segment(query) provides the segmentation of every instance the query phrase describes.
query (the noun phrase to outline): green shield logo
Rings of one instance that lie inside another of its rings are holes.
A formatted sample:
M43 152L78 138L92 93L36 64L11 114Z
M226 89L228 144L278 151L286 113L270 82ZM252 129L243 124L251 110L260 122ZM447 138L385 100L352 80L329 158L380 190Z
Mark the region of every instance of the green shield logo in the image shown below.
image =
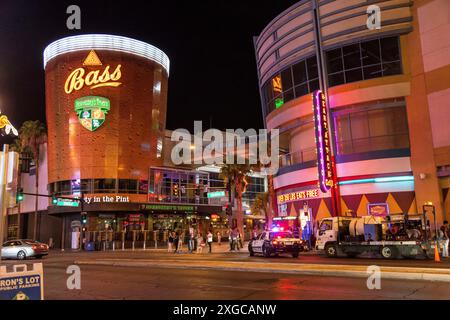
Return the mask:
M97 96L87 96L75 100L75 111L77 114L80 122L83 127L91 131L97 130L105 121L106 115L110 109L110 100L106 98Z

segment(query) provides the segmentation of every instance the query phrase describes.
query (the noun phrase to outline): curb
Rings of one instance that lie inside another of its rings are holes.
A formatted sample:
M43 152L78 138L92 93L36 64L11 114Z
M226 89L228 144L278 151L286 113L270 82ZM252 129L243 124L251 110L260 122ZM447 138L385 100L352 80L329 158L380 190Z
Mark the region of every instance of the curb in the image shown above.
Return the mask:
M248 266L241 262L230 262L220 265L204 265L184 261L179 264L176 262L166 260L152 261L141 261L103 259L99 260L81 260L75 261L75 264L82 265L92 265L122 267L153 267L179 269L212 270L249 272L272 273L327 276L366 278L371 274L367 272L367 266L335 265L300 265L294 266L291 264L279 264L261 267ZM450 271L443 269L381 267L382 278L398 280L412 280L427 281L450 282ZM207 261L201 261L207 263Z

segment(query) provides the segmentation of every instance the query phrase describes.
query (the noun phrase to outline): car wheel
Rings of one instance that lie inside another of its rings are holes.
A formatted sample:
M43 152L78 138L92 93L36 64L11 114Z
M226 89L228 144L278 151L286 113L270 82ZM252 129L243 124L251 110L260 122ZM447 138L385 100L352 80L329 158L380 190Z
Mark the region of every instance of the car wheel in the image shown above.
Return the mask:
M332 244L327 244L325 247L325 252L327 256L328 257L332 258L337 257L337 249L336 245Z
M23 251L19 251L17 255L18 260L25 260L26 258L26 253Z
M390 246L386 246L382 248L380 252L383 258L388 259L396 259L398 255L397 250L395 247Z
M293 253L292 254L293 259L294 258L298 258L299 256L299 252L295 252Z
M266 246L263 246L263 249L262 249L264 257L270 257L270 253Z
M254 252L251 246L248 247L249 253L249 254L251 257L254 256Z

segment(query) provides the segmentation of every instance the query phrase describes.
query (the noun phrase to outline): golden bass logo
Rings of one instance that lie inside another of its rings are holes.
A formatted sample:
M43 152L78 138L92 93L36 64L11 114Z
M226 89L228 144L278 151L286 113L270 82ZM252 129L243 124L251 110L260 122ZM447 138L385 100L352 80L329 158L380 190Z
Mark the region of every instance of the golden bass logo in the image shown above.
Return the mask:
M86 85L93 89L101 87L119 87L122 83L117 81L121 79L121 66L120 64L115 68L113 72L108 64L103 70L97 70L91 71L87 73L85 69L81 67L74 70L68 77L65 83L64 89L67 94L80 90ZM82 66L102 66L101 62L94 50L92 50L88 55L84 61Z

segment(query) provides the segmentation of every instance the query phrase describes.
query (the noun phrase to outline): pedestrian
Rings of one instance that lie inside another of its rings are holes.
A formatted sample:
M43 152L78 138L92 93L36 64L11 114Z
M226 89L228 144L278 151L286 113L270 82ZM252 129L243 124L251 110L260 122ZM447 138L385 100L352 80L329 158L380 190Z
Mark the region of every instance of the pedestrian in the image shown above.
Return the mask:
M230 251L233 251L234 249L233 245L232 232L233 234L231 227L228 231L228 238L230 247Z
M243 242L242 235L238 230L238 237L237 241L238 239L238 244L239 250L243 248Z
M450 228L449 224L447 220L446 219L443 223L444 228L445 227L447 238L450 239ZM448 251L447 250L447 255L450 255L450 252ZM449 249L450 251L450 248Z
M201 233L198 233L197 238L197 252L198 254L202 253L203 247L205 246L204 239Z
M445 226L444 225L440 227L439 234L439 239L440 247L442 247L442 257L446 258L446 257L450 256L448 254L449 241L449 237L446 230Z
M212 247L213 239L213 235L211 231L209 231L207 235L207 241L209 248L209 253L212 253Z
M219 230L217 233L217 241L219 246L221 246L221 234Z
M169 232L168 243L168 252L171 252L173 250L173 246L174 238L173 232Z
M258 235L258 232L256 226L253 230L252 235L252 239L256 239Z
M190 226L189 230L188 242L189 252L192 253L193 253L195 245L195 244L194 228Z
M179 236L178 232L175 232L174 239L173 244L174 242L174 253L177 253L178 252L179 242Z
M181 252L182 250L183 243L185 235L185 231L183 230L181 230L178 236L178 246L177 248L178 252Z
M238 232L236 227L235 230L234 228L231 234L232 234L232 249L234 252L237 248L238 252L240 249L239 250L238 239Z

